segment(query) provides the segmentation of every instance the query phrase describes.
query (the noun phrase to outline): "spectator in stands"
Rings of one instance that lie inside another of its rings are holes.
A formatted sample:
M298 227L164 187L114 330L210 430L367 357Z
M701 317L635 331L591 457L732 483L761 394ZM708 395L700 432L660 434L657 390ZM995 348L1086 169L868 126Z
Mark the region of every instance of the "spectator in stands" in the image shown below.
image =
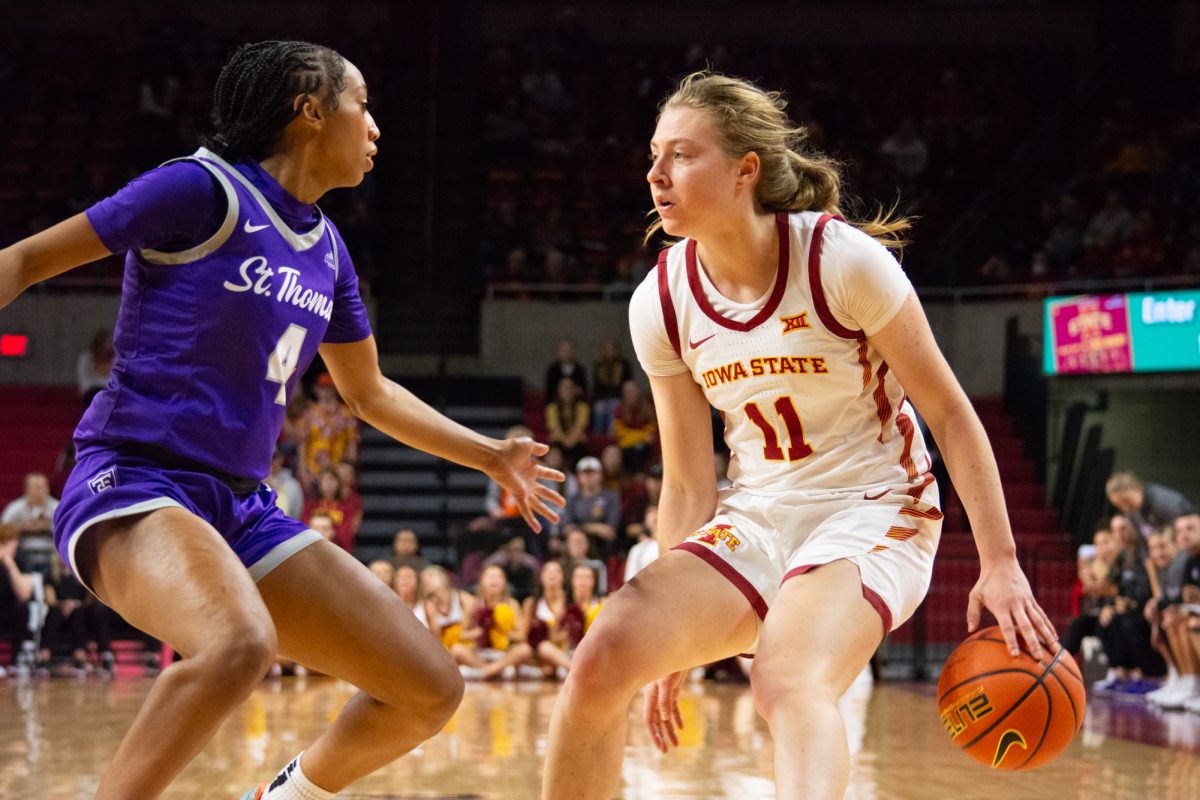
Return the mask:
M561 447L551 445L547 453L542 459L542 463L549 468L557 470L564 474L564 480L560 482L550 482L546 484L565 497L578 491L578 483L573 473L567 468L565 456ZM553 533L557 533L557 524L549 530Z
M578 390L574 396L586 396L588 391L587 380L585 369L575 356L573 339L565 337L558 340L556 360L547 367L544 386L546 402L551 404L559 395L561 382L564 378L569 379L574 383Z
M306 524L312 529L328 540L333 540L335 536L335 532L334 521L328 512L322 511L317 511L307 516Z
M10 643L13 659L20 652L22 644L29 636L27 604L33 595L33 578L19 570L16 560L19 531L13 524L0 524L0 636ZM4 668L0 665L0 679L6 676Z
M659 557L659 547L656 539L657 519L657 506L650 506L646 508L643 523L630 526L629 531L630 537L635 538L636 542L630 550L626 558L624 576L624 582L628 582L639 572Z
M621 449L626 472L635 473L643 471L656 442L657 426L654 410L638 383L628 379L622 386L622 400L615 413L614 430L618 445Z
M286 464L300 480L307 493L308 489L302 476L303 466L300 452L302 443L306 437L305 420L310 403L303 391L296 391L287 405L279 439L277 445L286 455Z
M449 651L462 640L462 632L465 620L473 614L475 609L475 599L468 593L455 588L448 572L440 566L431 565L420 572L420 589L423 602L423 615L428 627Z
M43 635L43 642L49 642L52 649L68 652L74 669L81 675L94 671L89 655L95 654L102 675L113 675L116 661L112 646L112 632L116 614L93 595L73 576L59 558L55 560L50 582L45 587L45 598L53 612L48 616Z
M1064 193L1058 200L1057 205L1052 214L1046 221L1049 225L1041 251L1045 253L1050 263L1064 272L1075 267L1078 256L1083 246L1083 215L1076 197Z
M622 498L623 510L623 519L630 523L634 523L643 520L646 509L650 506L657 506L662 489L662 464L652 464L640 479L635 481L635 485L627 495Z
M1090 249L1104 249L1120 245L1130 233L1134 220L1132 213L1123 202L1119 192L1111 189L1105 196L1104 204L1091 219L1084 235L1084 246Z
M15 525L22 536L50 536L52 529L54 512L59 501L50 494L49 482L45 474L38 472L31 472L24 477L24 494L7 505L0 517L0 523Z
M545 546L541 537L535 537L523 518L510 493L493 480L488 479L484 501L487 514L469 521L465 535L459 537L459 557L461 561L469 553L491 553L518 535L525 538L531 550L540 554ZM505 434L505 439L533 436L526 426L517 425L509 428ZM549 522L542 520L544 526Z
M1081 586L1078 616L1071 621L1061 643L1065 650L1074 655L1080 654L1083 638L1098 635L1099 615L1106 601L1116 594L1116 586L1110 582L1109 577L1115 565L1117 555L1120 549L1111 530L1107 526L1099 529L1093 534L1093 543L1090 554L1082 552L1078 562L1078 579Z
M92 397L107 386L115 354L112 341L112 332L108 329L102 329L94 333L88 348L79 354L76 365L77 385L85 407L91 404Z
M582 565L587 566L594 570L598 577L598 587L601 594L607 594L607 567L605 562L592 556L593 544L590 538L580 529L574 528L566 534L562 561L565 575L571 575L576 567Z
M514 598L518 601L522 601L532 593L535 578L540 568L540 561L526 551L524 536L514 536L511 540L483 561L483 567L497 566L503 570L511 586Z
M1184 588L1189 578L1189 570L1196 570L1191 581L1200 585L1200 514L1193 513L1178 517L1174 524L1175 552L1165 570L1160 583L1161 594L1146 604L1145 617L1155 628L1158 635L1158 649L1168 664L1168 679L1161 689L1148 693L1146 698L1151 703L1167 709L1185 708L1189 701L1200 696L1200 653L1188 625L1188 614L1183 610Z
M1165 675L1166 665L1150 643L1150 627L1144 616L1144 608L1152 595L1149 577L1140 547L1143 539L1134 532L1129 532L1119 552L1109 579L1117 588L1117 592L1100 610L1098 634L1110 665L1110 672L1105 680L1097 682L1094 687L1099 692L1116 692L1141 695L1158 688L1158 684L1147 680Z
M919 134L912 116L907 116L902 119L898 128L881 145L880 152L889 162L893 172L900 180L906 191L911 192L928 165L929 153L928 146Z
M624 468L621 449L615 444L611 444L604 447L600 456L602 480L601 478L602 488L614 491L621 495L629 482L630 477Z
M287 455L283 448L277 447L273 455L270 474L263 481L276 492L276 502L286 515L295 519L301 519L304 509L305 498L301 485L292 472L286 465Z
M414 529L401 529L394 535L392 561L393 565L398 569L405 566L419 572L427 566L427 562L419 553L419 541Z
M568 603L563 566L559 561L548 561L541 568L538 588L533 595L525 599L522 607L527 633L527 641L532 651L534 663L540 666L547 677L554 675L558 671L570 670L571 652L563 622Z
M545 409L545 421L548 443L561 449L568 464L573 464L586 455L588 442L587 434L590 411L587 403L580 398L580 391L577 384L569 377L564 377L559 380L554 398Z
M332 541L347 551L353 553L354 545L361 519L361 503L356 514L354 507L345 500L341 480L334 468L325 468L319 474L317 486L317 496L304 504L303 518L309 519L317 512L323 512L332 520L335 533Z
M410 609L416 614L423 624L428 625L424 617L419 588L419 571L410 564L401 564L395 568L392 585L395 592L405 604Z
M1196 509L1180 492L1156 483L1141 481L1132 471L1120 471L1113 474L1106 483L1106 494L1110 502L1133 523L1134 527L1145 536L1154 529L1173 524L1179 516L1195 513Z
M395 569L390 561L383 559L374 559L368 565L369 570L385 584L390 587L393 585L395 574Z
M451 653L461 666L460 670L465 678L487 680L502 676L510 677L515 675L517 665L527 661L533 654L527 641L523 615L519 606L510 593L508 579L503 569L495 564L485 568L480 576L474 609L468 617L469 625L462 630L459 643L451 647Z
M48 582L53 565L57 559L52 538L53 514L60 502L50 494L48 479L43 473L35 472L25 475L23 496L9 503L0 516L0 522L15 525L20 532L18 556L22 569L28 572L39 572Z
M605 557L612 554L619 530L621 513L620 499L617 493L603 488L602 468L599 460L591 455L581 458L576 468L576 476L579 483L579 490L576 494L568 496L561 521L565 531L569 532L574 529L583 530L597 547L597 551Z
M353 521L352 527L356 536L361 524L364 512L362 498L358 490L358 480L357 469L351 462L341 461L336 466L335 470L341 483L339 498L342 502L346 513Z
M602 590L598 591L599 577L595 569L587 564L576 564L571 572L571 602L564 615L563 625L570 648L576 648L604 606L601 596Z
M611 337L604 340L599 355L593 367L592 433L604 435L613 435L614 414L621 401L622 387L632 376L630 362L622 354L619 340Z
M335 467L341 461L357 461L358 452L359 423L339 398L331 376L323 372L317 379L313 389L317 400L306 409L301 425L302 437L299 443L300 479L307 493L315 491L317 478L322 470Z
M1196 673L1200 675L1200 609L1200 558L1200 552L1193 551L1193 555L1188 561L1181 595L1187 619L1179 626L1186 628L1188 635L1185 643L1181 643L1181 652L1186 645L1190 645L1192 662L1196 669ZM1183 704L1186 710L1200 714L1200 695L1194 695Z

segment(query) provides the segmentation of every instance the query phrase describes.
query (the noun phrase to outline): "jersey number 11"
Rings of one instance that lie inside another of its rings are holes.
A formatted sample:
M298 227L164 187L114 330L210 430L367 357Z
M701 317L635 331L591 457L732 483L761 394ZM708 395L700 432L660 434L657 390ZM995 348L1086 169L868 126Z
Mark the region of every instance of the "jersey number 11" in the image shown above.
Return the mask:
M774 409L787 427L788 447L785 457L775 425L767 421L757 403L749 402L743 407L747 416L764 434L764 459L771 461L783 461L796 462L813 453L812 447L806 442L802 423L790 396L784 395L775 400Z

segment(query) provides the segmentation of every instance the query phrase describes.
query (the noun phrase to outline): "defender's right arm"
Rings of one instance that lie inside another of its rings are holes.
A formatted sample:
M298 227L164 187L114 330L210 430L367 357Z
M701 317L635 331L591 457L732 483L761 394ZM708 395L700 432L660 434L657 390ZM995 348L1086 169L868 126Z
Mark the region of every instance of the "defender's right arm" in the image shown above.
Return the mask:
M5 307L30 286L111 254L110 250L103 244L85 213L82 212L50 228L0 250L0 309Z

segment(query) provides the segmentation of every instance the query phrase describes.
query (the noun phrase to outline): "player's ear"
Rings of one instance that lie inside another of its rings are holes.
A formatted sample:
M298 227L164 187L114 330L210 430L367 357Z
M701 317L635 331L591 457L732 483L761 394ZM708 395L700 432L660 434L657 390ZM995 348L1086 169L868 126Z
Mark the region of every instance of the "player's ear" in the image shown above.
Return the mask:
M295 97L292 105L294 118L302 120L310 124L319 124L322 119L324 110L316 96L308 93L303 93Z
M738 162L737 169L737 179L738 185L742 187L752 185L758 177L761 167L761 160L756 152L750 151L741 157Z

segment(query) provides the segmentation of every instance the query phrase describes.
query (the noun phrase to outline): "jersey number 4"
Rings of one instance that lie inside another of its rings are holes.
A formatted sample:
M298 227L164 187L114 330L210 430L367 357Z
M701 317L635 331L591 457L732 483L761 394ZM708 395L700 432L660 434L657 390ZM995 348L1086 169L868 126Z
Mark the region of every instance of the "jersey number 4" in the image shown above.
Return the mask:
M788 446L786 454L780 444L780 439L775 425L767 421L757 403L749 402L743 407L748 419L762 431L765 440L764 449L764 458L770 461L798 461L810 455L813 451L811 446L806 442L802 423L790 396L784 395L775 400L774 409L786 426L788 439Z
M278 341L273 352L269 355L266 381L281 384L275 399L276 404L287 406L287 384L295 372L300 359L304 342L308 332L305 327L292 323Z

